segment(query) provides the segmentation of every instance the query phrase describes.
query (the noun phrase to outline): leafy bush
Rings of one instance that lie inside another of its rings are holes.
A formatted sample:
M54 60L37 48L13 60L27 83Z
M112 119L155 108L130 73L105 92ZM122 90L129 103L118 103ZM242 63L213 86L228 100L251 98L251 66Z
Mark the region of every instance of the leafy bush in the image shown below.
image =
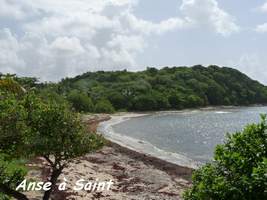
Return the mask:
M10 193L9 188L14 188L23 181L26 174L27 174L27 170L24 165L24 163L19 160L10 157L5 154L0 154L0 200L7 200L11 199L9 197ZM17 199L23 199L27 197L17 191L16 191L15 190L14 194Z
M181 94L177 93L172 93L169 97L168 99L170 104L173 109L179 109L177 110L184 108L185 103L185 99L184 98Z
M104 99L100 100L96 103L95 108L95 112L100 113L114 113L115 111L114 107L113 106L110 102L111 101L105 100L107 99Z
M157 106L156 98L155 100L152 95L140 95L136 97L133 100L133 110L142 111L149 111L154 110Z
M12 93L0 92L0 120L0 152L14 155L15 157L22 152L23 148L24 150L23 144L30 130L26 123L27 113L26 109L23 106L22 101L17 100L17 97Z
M88 134L82 125L79 115L69 110L69 106L66 104L58 103L55 101L46 101L44 102L38 97L33 94L30 94L25 97L24 105L27 110L28 114L27 122L32 130L31 134L28 138L28 148L34 156L40 156L46 159L52 170L50 181L54 186L58 178L62 171L66 166L69 160L91 152L102 147L104 140L99 136L95 134ZM50 190L45 192L43 200L48 200L52 190Z
M45 89L35 91L38 92L38 96L43 100L46 101L53 101L58 103L59 104L65 104L69 101L66 101L66 97L62 95L60 95L55 91L53 91L53 90L49 88L45 88Z
M228 134L228 138L225 144L217 146L215 151L214 162L207 164L193 173L193 187L187 191L186 191L184 196L185 200L227 200L225 199L234 200L260 200L267 199L267 129L266 116L262 116L262 121L258 124L252 124L247 126L242 132L238 132L232 135Z
M155 93L152 93L154 100L155 98L156 104L156 108L154 109L161 110L168 110L166 109L170 108L170 104L168 98L162 94L158 92L153 92Z
M6 78L4 79L0 79L0 90L3 92L7 92L19 95L23 93L24 91L23 89L17 82L10 78Z
M7 199L9 196L21 200L29 200L26 196L15 189L18 184L23 180L26 173L25 164L20 161L26 158L42 157L47 160L51 170L51 174L49 180L52 184L52 189L44 193L43 200L48 200L53 190L59 176L70 160L77 157L93 151L102 147L104 143L103 137L93 134L88 134L81 123L79 115L71 111L68 104L56 101L49 98L44 99L37 96L34 92L26 93L19 97L15 94L0 90L0 153L0 199Z
M76 111L82 112L92 112L93 110L93 104L91 98L87 96L87 95L76 90L72 90L74 91L71 91L67 98L71 104L72 104Z
M189 95L186 99L186 106L189 107L196 107L203 106L204 104L204 100L199 97L200 96L193 95Z
M26 199L26 196L17 191L12 190L23 180L26 173L26 169L20 161L20 157L26 157L27 153L24 151L26 139L30 132L30 128L28 127L26 122L27 114L26 110L23 106L22 101L17 99L18 98L17 91L9 88L0 88L0 128L0 200L6 200L10 199L9 196L12 196L16 198L21 200ZM12 193L13 195L9 194Z
M107 96L108 99L112 104L116 110L122 109L127 107L128 102L127 100L121 93L117 92L110 92Z

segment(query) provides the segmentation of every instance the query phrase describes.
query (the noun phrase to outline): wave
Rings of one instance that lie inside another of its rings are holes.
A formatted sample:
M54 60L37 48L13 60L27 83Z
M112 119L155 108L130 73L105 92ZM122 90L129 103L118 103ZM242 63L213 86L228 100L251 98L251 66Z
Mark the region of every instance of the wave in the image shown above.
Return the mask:
M145 116L142 114L128 114L126 115L116 116L112 116L111 120L103 122L99 124L98 131L102 134L108 139L115 143L132 150L155 157L159 158L168 162L181 166L197 169L200 165L201 164L191 159L184 155L163 150L155 146L147 141L139 140L125 135L120 133L116 133L113 128L114 125L121 123L134 117Z
M219 114L227 114L232 112L226 111L217 111L214 113Z

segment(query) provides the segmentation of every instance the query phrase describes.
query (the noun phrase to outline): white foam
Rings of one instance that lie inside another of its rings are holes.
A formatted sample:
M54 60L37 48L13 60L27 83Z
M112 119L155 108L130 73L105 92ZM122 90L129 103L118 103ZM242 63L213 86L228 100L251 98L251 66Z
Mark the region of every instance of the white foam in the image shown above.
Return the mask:
M227 114L232 112L222 111L217 111L214 113L221 114Z
M181 166L189 167L194 169L198 168L200 164L187 157L184 155L176 153L170 152L165 151L155 146L147 141L143 141L124 135L120 133L116 133L113 128L113 126L120 123L130 119L130 118L134 117L145 116L142 114L128 114L126 115L114 116L108 121L103 122L99 124L98 128L98 132L99 132L105 136L105 137L113 142L118 144L122 146L138 152L146 154L151 156L156 157L174 164Z

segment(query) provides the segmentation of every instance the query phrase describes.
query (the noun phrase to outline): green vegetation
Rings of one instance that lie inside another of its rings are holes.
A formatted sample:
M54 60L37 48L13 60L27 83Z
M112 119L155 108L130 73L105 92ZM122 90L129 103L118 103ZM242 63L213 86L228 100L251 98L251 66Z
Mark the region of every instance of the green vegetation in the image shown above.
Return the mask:
M172 68L166 67L160 70L152 68L147 68L147 70L140 72L129 72L125 71L105 72L101 71L97 72L89 72L74 78L66 78L52 88L61 95L69 95L77 92L88 96L92 101L95 107L99 101L108 100L116 110L141 111L164 110L169 110L207 106L226 105L238 105L261 104L267 103L267 87L251 79L244 74L234 69L223 67L214 66L204 67L199 65L191 67L174 67ZM96 112L106 112L105 109L102 111L97 108ZM113 110L108 109L107 113Z
M228 135L227 141L222 145L218 145L216 149L214 159L215 161L202 167L198 170L194 172L193 179L193 187L185 193L184 198L186 200L228 200L226 199L235 200L260 200L267 199L267 129L266 116L262 116L262 120L261 123L248 125L242 132L238 132L232 135Z
M146 111L191 108L213 105L236 105L265 104L267 100L267 87L255 81L238 71L230 68L213 66L206 67L200 66L189 67L166 67L160 70L153 68L140 72L117 71L113 72L89 72L74 78L67 78L58 83L38 83L36 78L19 78L14 75L0 75L0 189L0 199L6 200L11 197L22 200L28 199L25 195L14 189L22 181L27 173L26 163L29 158L42 157L49 163L51 170L50 181L53 185L52 189L44 193L43 199L48 200L59 176L69 160L93 151L103 146L103 140L100 136L86 133L80 122L79 115L73 111L81 112L112 113L119 110L136 111ZM242 131L229 136L225 144L217 146L213 162L206 165L195 171L193 178L193 187L184 193L185 200L224 200L228 199L235 200L243 199L250 200L258 200L267 199L267 128L266 117L262 116L262 123L249 125Z
M95 112L98 113L114 113L115 111L112 105L108 100L104 99L102 100L100 100L96 103L95 108Z
M73 90L68 94L67 98L68 100L72 105L75 109L76 111L81 112L92 112L94 111L94 107L91 98L86 95L87 94L82 93L77 90Z
M61 97L53 98L49 95L44 98L40 95L35 94L38 92L24 90L21 86L11 78L2 78L0 81L0 146L0 199L8 199L9 196L20 200L24 200L28 199L25 195L20 192L15 190L16 186L23 180L27 172L25 163L27 159L39 157L45 158L51 169L51 175L49 180L52 184L51 190L45 192L42 200L48 200L59 176L70 160L77 157L93 151L103 146L104 140L99 136L95 134L91 134L87 133L82 125L78 114L71 111L70 107L64 99L58 100Z
M36 78L19 78L13 75L9 75L27 90L35 88L41 97L50 96L59 99L66 99L73 107L77 112L102 112L111 113L122 110L127 111L145 111L174 110L199 107L225 105L240 105L263 104L267 104L267 87L251 79L237 70L225 67L212 66L206 67L199 65L191 67L166 67L159 70L154 68L148 68L144 71L138 72L119 71L109 72L100 71L96 72L89 72L73 78L66 78L58 83L38 83Z

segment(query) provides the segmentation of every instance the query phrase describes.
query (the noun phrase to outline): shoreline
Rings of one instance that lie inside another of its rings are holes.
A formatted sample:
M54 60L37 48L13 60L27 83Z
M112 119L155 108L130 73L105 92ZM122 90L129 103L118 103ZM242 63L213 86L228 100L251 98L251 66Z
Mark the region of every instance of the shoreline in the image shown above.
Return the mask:
M173 164L158 158L134 151L128 148L107 140L107 144L101 149L93 153L91 153L70 161L59 178L57 185L66 179L68 183L66 190L62 191L55 190L52 195L52 199L63 200L83 200L90 199L113 200L122 200L126 199L137 200L143 199L166 200L182 200L182 195L185 190L191 186L191 177L193 169ZM114 184L110 191L97 191L93 192L83 191L73 191L73 186L78 179L104 181L113 180ZM29 164L30 169L26 179L46 181L50 172L45 160L37 159ZM105 114L91 116L84 116L83 121L87 126L87 128L93 130L99 123L110 119L110 116ZM42 192L27 192L27 195L33 200L41 198Z
M182 113L188 113L202 111L211 111L224 112L228 111L231 112L235 110L235 109L246 108L260 107L264 107L267 105L259 104L253 104L255 105L243 106L210 106L198 108L194 108L178 110L153 111L147 112L120 112L110 115L110 119L100 121L95 132L99 132L101 134L110 141L122 147L140 154L143 154L150 157L162 160L167 163L173 164L182 167L190 168L194 170L199 168L203 163L197 162L187 157L186 154L169 152L163 150L158 148L147 141L139 140L128 136L121 133L117 133L113 130L113 126L128 120L132 118L145 116L150 115Z
M161 158L159 158L144 152L140 152L134 149L120 144L120 142L111 140L110 138L106 138L104 134L103 134L106 140L108 141L107 146L111 147L117 150L117 151L128 155L134 159L142 161L142 162L154 165L157 169L163 170L170 174L175 174L183 177L187 179L188 180L192 179L191 178L192 173L195 168L194 167L184 166L174 163L168 161ZM89 122L89 127L93 127L93 132L98 133L102 134L103 133L99 132L99 127L101 123L110 122L114 117L118 117L120 119L114 123L108 124L111 126L125 121L135 117L139 117L149 115L153 113L138 113L122 112L120 113L116 113L112 115L104 114L96 115L91 118L92 120L87 121L88 124Z
M182 166L175 164L159 158L143 153L137 152L139 151L132 150L126 147L124 147L116 143L109 141L107 146L114 148L117 151L121 153L126 154L133 159L136 160L140 161L146 164L152 165L157 169L164 171L170 175L174 175L179 176L189 181L191 181L191 176L194 170L195 169L189 168L191 167Z
M124 148L142 155L149 156L149 157L161 160L167 164L178 165L176 166L193 169L197 169L200 165L200 164L196 162L182 154L164 151L165 150L160 149L147 141L140 140L115 132L112 127L117 124L121 123L132 118L146 116L154 113L125 113L118 113L110 116L110 119L99 122L97 130L97 134L98 133L102 134L105 138L111 142L116 144Z

